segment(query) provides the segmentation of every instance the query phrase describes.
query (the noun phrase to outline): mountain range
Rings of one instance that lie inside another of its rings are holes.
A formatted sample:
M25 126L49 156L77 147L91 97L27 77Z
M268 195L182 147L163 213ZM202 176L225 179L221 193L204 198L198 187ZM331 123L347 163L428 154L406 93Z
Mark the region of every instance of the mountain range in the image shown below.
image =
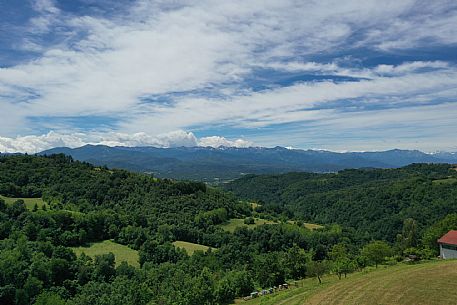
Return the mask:
M186 147L168 148L146 147L112 147L101 145L86 145L78 148L55 148L41 152L40 155L47 155L61 153L72 156L76 160L84 161L100 166L105 165L112 168L119 168L148 173L158 177L168 178L197 180L209 182L225 181L238 178L246 174L266 174L292 172L334 172L349 168L365 168L369 167L384 168L397 168L413 163L457 163L457 153L449 153L445 152L430 154L415 150L392 150L376 152L348 152L342 153L319 150L310 150L290 149L282 147L267 148L263 147L238 148L232 147Z

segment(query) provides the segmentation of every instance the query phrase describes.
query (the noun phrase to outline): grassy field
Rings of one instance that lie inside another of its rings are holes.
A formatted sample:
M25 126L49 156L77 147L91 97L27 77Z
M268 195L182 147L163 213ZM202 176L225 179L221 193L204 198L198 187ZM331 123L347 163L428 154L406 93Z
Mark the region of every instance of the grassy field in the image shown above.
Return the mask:
M182 241L176 241L172 243L174 244L173 245L179 248L185 249L188 254L191 255L196 251L200 250L206 252L210 247L204 245L198 244Z
M457 290L455 286L457 279L457 260L452 261L436 261L413 265L400 264L392 267L381 267L377 270L373 270L352 274L345 279L338 280L336 276L330 276L324 277L322 286L314 279L307 279L299 282L299 287L272 295L259 298L247 302L237 301L247 305L271 305L275 304L290 305L318 304L337 305L364 305L411 304L420 305L457 304Z
M311 230L322 228L323 228L323 226L318 224L308 223L304 223L303 226ZM297 222L289 220L288 223L294 224Z
M237 227L244 227L253 228L260 225L269 224L274 224L275 222L268 220L261 219L257 218L255 218L255 223L250 225L244 224L244 219L231 219L226 223L220 226L225 230L233 233Z
M28 210L33 210L35 204L37 204L38 208L41 208L45 204L43 200L40 198L17 198L5 197L0 195L0 198L4 200L6 204L13 204L16 200L23 199Z
M309 229L312 230L322 228L324 227L321 225L310 223L304 223L304 226Z
M83 252L87 255L93 258L97 255L106 254L111 252L115 255L116 265L117 267L122 261L126 261L129 264L135 267L139 267L139 258L138 251L132 249L124 245L121 245L109 240L105 240L105 241L94 243L87 247L76 247L72 248L79 257Z
M237 227L241 227L254 228L254 227L266 224L275 224L279 223L274 221L257 218L255 218L255 223L253 224L248 225L244 223L244 219L231 219L226 223L220 226L224 229L229 232L233 233ZM312 229L322 228L322 226L317 224L305 223L304 226L309 229L314 230ZM294 222L293 221L289 221L289 223L293 224Z

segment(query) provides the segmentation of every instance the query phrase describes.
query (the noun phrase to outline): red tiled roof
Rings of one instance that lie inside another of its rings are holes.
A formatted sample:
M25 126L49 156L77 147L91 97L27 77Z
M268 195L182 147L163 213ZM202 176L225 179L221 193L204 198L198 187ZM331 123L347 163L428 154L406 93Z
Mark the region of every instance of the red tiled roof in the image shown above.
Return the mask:
M457 245L457 230L451 230L440 238L438 241L438 243L440 243L452 245Z

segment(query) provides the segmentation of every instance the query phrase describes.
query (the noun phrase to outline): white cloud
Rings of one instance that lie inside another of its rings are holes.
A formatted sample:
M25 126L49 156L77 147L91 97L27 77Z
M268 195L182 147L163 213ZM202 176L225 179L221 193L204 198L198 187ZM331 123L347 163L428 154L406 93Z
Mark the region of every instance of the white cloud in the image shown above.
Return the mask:
M314 82L306 83L259 92L236 96L226 99L183 98L170 105L151 105L147 115L138 117L121 125L123 129L149 128L143 126L151 126L151 130L145 129L148 133L155 128L174 129L195 126L206 126L218 124L249 128L313 120L324 120L328 113L334 113L345 108L347 100L358 100L357 107L394 107L398 104L408 103L412 106L416 103L430 103L435 102L436 98L454 94L452 90L457 87L457 70L447 70L403 75L392 77L380 77L354 82L336 83L332 81ZM332 102L332 107L324 107Z
M84 145L84 142L80 139L81 135L76 134L70 135L66 135L60 134L53 132L49 132L48 134L37 136L32 135L28 136L19 136L14 138L0 137L0 152L6 152L10 153L21 152L34 153L38 152L54 147L76 147Z
M44 33L49 32L51 26L58 21L59 13L60 15L60 10L57 8L52 0L33 0L32 5L35 11L39 13L39 15L30 19L29 33Z
M19 152L24 153L35 153L56 147L68 147L73 148L80 147L87 144L97 145L134 147L141 146L149 146L166 148L175 147L184 147L206 146L217 147L221 146L234 147L248 147L253 145L252 142L242 139L229 140L223 137L216 136L197 139L193 133L181 130L177 130L169 133L156 136L152 136L142 132L132 134L109 132L111 133L81 133L65 134L57 133L52 131L43 135L18 136L14 138L0 137L0 152L13 153Z
M250 141L242 139L230 140L227 139L223 137L217 136L209 136L211 137L206 137L202 138L198 141L199 146L206 147L212 147L217 148L222 146L229 147L238 147L236 148L252 147L253 143Z
M22 47L42 53L38 58L0 70L0 110L8 114L0 132L4 147L32 151L46 145L79 143L77 139L61 138L55 134L26 138L15 135L33 133L39 127L53 129L52 122L55 117L104 116L119 120L109 133L82 137L80 141L113 145L157 145L162 146L208 144L214 147L220 143L242 146L247 144L215 137L199 140L186 132L168 133L178 130L194 130L194 126L209 128L213 126L234 126L253 129L280 124L325 121L340 113L347 100L359 100L353 107L362 108L372 105L387 107L408 102L412 107L418 104L436 103L437 98L453 98L457 84L457 68L443 61L413 61L396 65L382 64L371 69L342 66L338 59L323 63L305 60L316 55L337 53L358 47L386 51L422 46L451 45L457 43L456 6L450 1L417 2L412 0L370 1L216 1L137 1L130 4L125 13L110 17L75 16L58 9L51 0L36 0L34 7L39 15L30 20L30 36L60 30L62 39L51 45L33 39L24 41ZM299 71L365 78L362 82L337 83L329 81L303 83L256 92L245 89L243 79L258 67L291 72ZM185 92L165 103L144 102L144 97L170 95L176 92ZM210 88L224 97L196 97L191 92ZM56 132L81 127L69 124L56 127ZM44 124L33 120L34 116L50 118ZM34 142L29 149L24 141Z
M325 73L331 72L333 73L341 69L336 63L328 63L306 62L299 62L293 61L291 62L287 62L283 63L279 62L274 62L269 64L265 66L273 69L286 71L291 72L321 72Z
M412 62L406 62L399 65L390 65L382 64L377 66L374 70L374 72L383 75L403 75L409 73L414 72L421 69L444 69L449 67L449 63L442 61L414 61Z
M384 29L384 25L406 19L401 15L408 12L414 7L415 1L388 1L382 6L377 1L349 2L332 1L319 3L287 1L245 1L184 3L176 2L172 5L162 2L140 1L123 16L111 19L67 15L59 10L48 0L40 0L35 3L36 10L42 13L34 27L47 28L50 17L59 15L58 21L51 20L55 26L68 27L68 35L77 32L87 32L87 36L80 40L67 39L47 48L41 58L16 66L0 70L0 83L5 86L35 93L38 97L23 107L25 116L111 115L121 117L134 114L129 110L138 105L140 96L190 90L241 79L253 66L275 66L274 59L279 56L291 57L319 52L347 43L348 35L363 28L383 28L383 35L371 35L369 40L359 41L372 44L399 33L394 29ZM410 18L405 26L410 31L420 32L432 39L443 40L443 36L455 36L451 21L455 15L443 15L441 23L433 25L429 31L423 24L419 13ZM285 65L285 69L334 70L334 64L320 64L312 62L303 64L291 63ZM445 9L440 5L424 4L424 10L440 13ZM424 30L418 31L417 25Z

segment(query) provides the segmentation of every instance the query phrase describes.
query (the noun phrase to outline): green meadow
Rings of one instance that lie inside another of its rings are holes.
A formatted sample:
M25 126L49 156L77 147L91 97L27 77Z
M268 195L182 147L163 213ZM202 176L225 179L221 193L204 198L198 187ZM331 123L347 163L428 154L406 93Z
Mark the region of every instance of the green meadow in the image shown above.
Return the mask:
M183 249L190 255L191 255L196 251L207 251L210 247L203 245L189 242L181 241L176 241L172 243L175 247Z
M33 209L35 205L36 204L40 210L45 203L42 199L43 198L16 198L1 196L0 194L0 198L4 200L6 204L12 204L16 201L19 200L23 200L28 210L33 210Z
M110 252L114 254L115 258L116 266L120 265L120 263L124 261L133 266L139 268L139 258L138 251L132 249L124 245L119 244L109 240L104 241L90 244L89 246L73 247L74 252L79 256L84 252L87 255L93 258L98 255L106 254Z

